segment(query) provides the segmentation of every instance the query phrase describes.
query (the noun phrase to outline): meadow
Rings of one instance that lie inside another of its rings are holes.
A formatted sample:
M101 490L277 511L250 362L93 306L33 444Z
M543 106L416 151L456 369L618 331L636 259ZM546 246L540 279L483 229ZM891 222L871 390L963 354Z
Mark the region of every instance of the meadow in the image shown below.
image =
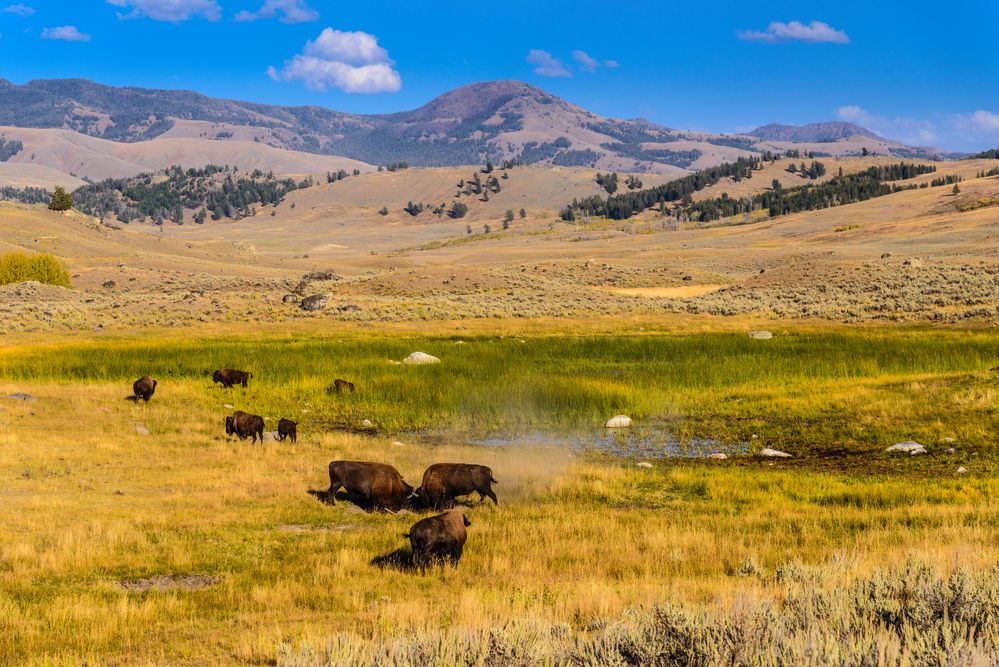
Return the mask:
M155 336L12 344L0 349L0 396L25 391L33 400L0 399L0 636L0 662L51 664L107 663L406 664L745 664L853 662L857 664L988 664L996 657L996 561L999 532L996 462L999 335L990 330L801 328L758 342L741 333L647 332L595 335L343 335ZM461 565L419 574L407 569L405 532L418 515L363 512L346 500L331 508L309 493L327 488L326 464L335 457L391 462L414 485L429 462L460 460L493 466L500 505L469 503L469 541ZM724 461L642 452L651 469L593 447L566 447L557 434L594 434L618 412L681 440L706 439L747 451ZM255 446L224 438L226 404L271 418L298 417L300 442ZM210 371L226 365L254 372L249 390L212 387ZM161 381L150 404L125 402L132 381L147 371ZM929 455L892 457L884 447L907 438L926 443ZM394 363L417 349L441 357L439 365L410 366ZM336 376L357 382L357 393L338 396L326 390ZM788 450L795 458L776 461L752 456L762 446ZM490 436L510 442L502 447L469 444Z

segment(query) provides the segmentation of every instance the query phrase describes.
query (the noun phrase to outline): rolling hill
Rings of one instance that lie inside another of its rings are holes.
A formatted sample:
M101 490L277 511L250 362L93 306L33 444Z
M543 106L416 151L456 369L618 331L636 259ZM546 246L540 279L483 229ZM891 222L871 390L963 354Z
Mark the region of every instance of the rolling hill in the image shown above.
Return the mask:
M862 152L913 158L950 157L938 150L904 146L849 123L822 123L797 127L772 124L742 135L723 135L675 130L640 119L626 120L601 117L536 87L518 81L495 81L466 85L435 98L418 109L389 114L361 115L344 113L321 107L293 107L214 99L195 92L111 87L79 79L32 81L20 86L0 79L0 122L9 138L24 141L26 149L12 159L24 161L31 135L22 136L15 128L68 131L159 155L168 144L145 145L152 141L194 141L199 150L211 153L228 144L240 144L240 169L265 168L259 163L248 163L250 146L349 158L372 165L404 161L413 166L449 166L506 160L532 164L671 174L700 169L751 154L796 149L826 156L858 155ZM91 166L97 173L84 170L91 167L83 160L68 171L93 178L127 175L112 169L126 165ZM210 156L197 154L192 145L177 144L176 157L185 166L199 166ZM46 150L34 150L38 161L65 171L69 159L48 158ZM126 148L111 150L112 160L133 161L132 153ZM304 169L266 167L275 171L308 171ZM143 170L167 165L142 162Z

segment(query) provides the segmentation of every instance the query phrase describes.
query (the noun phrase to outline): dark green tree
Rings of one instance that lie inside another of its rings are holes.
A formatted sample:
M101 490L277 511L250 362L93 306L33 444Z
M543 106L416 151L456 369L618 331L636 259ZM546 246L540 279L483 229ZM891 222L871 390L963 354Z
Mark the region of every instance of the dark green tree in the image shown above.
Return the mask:
M54 211L65 211L73 208L73 199L71 194L67 193L65 189L60 186L56 186L48 208Z

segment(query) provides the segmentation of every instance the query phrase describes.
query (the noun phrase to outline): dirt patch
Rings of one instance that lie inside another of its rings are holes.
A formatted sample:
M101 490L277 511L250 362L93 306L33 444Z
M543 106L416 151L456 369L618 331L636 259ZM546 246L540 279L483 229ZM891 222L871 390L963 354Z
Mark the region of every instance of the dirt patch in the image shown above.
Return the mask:
M687 298L701 296L722 289L726 285L714 284L694 285L671 287L647 287L625 288L604 288L604 291L622 295L649 298Z
M179 590L198 590L210 587L221 583L222 578L218 576L199 574L192 575L156 575L148 578L131 580L122 580L117 583L121 588L129 592L146 592L152 590L158 591Z

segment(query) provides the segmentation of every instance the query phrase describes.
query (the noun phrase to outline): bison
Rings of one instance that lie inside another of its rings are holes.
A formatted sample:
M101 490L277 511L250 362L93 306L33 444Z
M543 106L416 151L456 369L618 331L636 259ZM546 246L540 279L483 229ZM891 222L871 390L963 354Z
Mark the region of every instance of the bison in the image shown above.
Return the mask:
M278 436L279 440L283 441L288 437L294 445L297 441L297 423L288 419L280 418L278 425Z
M241 411L235 411L232 416L227 416L225 422L226 434L230 436L234 434L238 436L241 441L248 437L252 437L252 443L256 443L259 437L260 444L264 443L263 442L264 419L260 416L254 415Z
M341 379L334 379L334 388L336 393L339 394L346 392L352 393L355 389L355 385L351 382Z
M397 510L403 506L413 495L415 489L404 481L400 473L390 464L336 460L329 464L330 487L327 493L328 503L335 505L335 493L342 487L350 494L361 498L371 508L376 508Z
M410 541L413 553L413 565L424 572L429 561L439 558L451 560L454 565L459 563L467 536L466 528L472 524L460 510L452 509L442 514L422 519L413 525L408 534L404 534Z
M223 388L229 389L236 385L240 385L246 389L248 380L252 378L252 373L244 371L231 369L218 369L213 374L213 382L221 384Z
M157 385L157 381L147 374L133 383L133 390L134 400L138 401L140 399L148 402L153 395Z
M497 482L493 477L491 469L487 466L470 464L439 463L430 466L424 473L421 486L416 493L424 504L435 509L440 509L450 504L459 496L467 495L475 491L479 493L481 503L487 496L498 506L498 500L490 485Z

